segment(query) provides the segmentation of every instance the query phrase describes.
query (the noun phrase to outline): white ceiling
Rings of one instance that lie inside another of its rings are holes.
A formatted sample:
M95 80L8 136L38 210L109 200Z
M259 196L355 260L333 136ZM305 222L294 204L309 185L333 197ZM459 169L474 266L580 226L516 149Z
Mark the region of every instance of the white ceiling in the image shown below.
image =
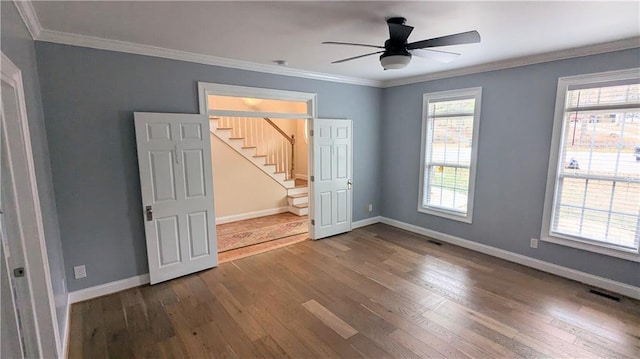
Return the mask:
M640 36L640 1L614 2L581 2L571 1L551 2L533 1L511 2L410 2L406 1L366 2L353 1L259 2L188 2L180 1L158 2L32 2L43 29L129 42L262 64L272 64L273 60L286 59L290 68L372 80L388 80L435 73L515 58L580 47ZM389 36L385 18L402 15L408 19L407 24L415 27L409 42L476 29L481 35L482 43L445 47L439 49L463 53L455 62L443 64L415 57L408 67L401 70L383 71L376 55L342 64L330 64L331 61L366 53L373 49L320 44L324 41L356 42L382 45Z

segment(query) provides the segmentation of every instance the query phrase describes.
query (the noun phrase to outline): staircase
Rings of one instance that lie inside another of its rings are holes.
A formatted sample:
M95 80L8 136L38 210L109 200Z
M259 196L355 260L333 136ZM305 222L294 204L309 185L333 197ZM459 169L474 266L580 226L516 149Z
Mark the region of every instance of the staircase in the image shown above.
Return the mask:
M289 207L288 206L288 211L299 216L303 216L308 215L309 211L308 204L309 204L308 197L308 186L302 186L286 190L288 191L287 199Z
M216 136L273 179L287 190L287 198L290 212L300 216L308 215L308 187L295 187L294 168L295 153L294 151L295 139L294 135L288 135L268 118L222 117L210 117L210 131Z

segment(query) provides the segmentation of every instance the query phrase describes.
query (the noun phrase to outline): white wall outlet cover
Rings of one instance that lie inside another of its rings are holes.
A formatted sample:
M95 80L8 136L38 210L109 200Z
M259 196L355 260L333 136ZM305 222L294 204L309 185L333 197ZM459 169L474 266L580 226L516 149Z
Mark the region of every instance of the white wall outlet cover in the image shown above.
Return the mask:
M538 248L538 239L534 238L531 238L530 241L530 247L533 248Z
M87 276L86 272L86 268L85 265L80 265L78 266L74 266L74 273L75 279L85 278Z
M373 205L371 204L369 204L368 209L370 213L373 209Z

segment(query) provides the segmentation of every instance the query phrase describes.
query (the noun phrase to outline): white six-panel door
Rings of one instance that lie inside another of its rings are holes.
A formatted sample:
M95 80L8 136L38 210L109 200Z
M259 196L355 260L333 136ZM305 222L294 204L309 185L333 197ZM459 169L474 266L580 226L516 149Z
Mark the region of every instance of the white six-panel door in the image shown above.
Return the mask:
M313 151L312 155L313 169L313 179L311 183L312 207L312 239L318 239L350 231L352 224L352 120L313 119Z
M212 167L208 118L204 115L171 114L157 113L135 113L135 123L142 194L143 215L145 226L150 277L151 284L167 280L216 266L218 261L214 208Z

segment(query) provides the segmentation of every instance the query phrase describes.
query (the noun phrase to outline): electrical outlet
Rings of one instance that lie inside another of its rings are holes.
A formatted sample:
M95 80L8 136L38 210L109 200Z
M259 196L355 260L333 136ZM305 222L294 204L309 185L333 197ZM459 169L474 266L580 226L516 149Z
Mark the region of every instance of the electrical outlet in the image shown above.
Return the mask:
M80 265L78 266L74 266L74 273L75 279L85 278L87 276L86 272L86 268L85 265Z
M371 204L369 204L368 209L369 212L372 212L373 208L373 205Z
M530 238L530 247L533 248L538 248L538 239L534 238Z

